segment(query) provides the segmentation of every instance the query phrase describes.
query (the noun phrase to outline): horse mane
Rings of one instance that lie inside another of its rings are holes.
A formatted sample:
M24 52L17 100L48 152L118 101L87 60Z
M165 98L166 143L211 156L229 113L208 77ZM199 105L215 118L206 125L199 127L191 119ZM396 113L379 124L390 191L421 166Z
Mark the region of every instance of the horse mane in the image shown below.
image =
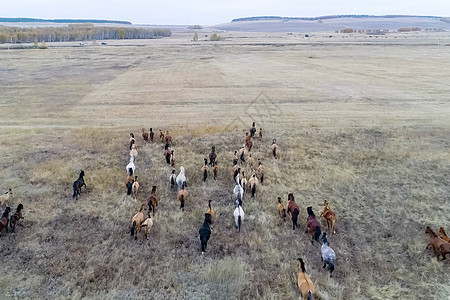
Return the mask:
M19 204L17 207L16 211L19 212L24 208L22 204Z
M299 263L300 261L300 266L303 273L306 273L306 271L303 259L302 258L298 258Z
M431 234L436 237L437 237L437 235L428 225L425 232Z
M315 218L316 217L313 211L311 206L307 207L308 216L311 216Z

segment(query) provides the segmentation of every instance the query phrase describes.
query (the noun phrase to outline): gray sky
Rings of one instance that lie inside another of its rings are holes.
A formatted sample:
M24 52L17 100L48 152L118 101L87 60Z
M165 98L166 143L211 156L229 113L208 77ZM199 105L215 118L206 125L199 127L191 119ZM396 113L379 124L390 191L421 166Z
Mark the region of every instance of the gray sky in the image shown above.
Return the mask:
M305 17L342 14L371 14L375 15L394 14L421 15L450 16L450 0L349 0L345 1L333 0L214 0L207 1L193 0L161 0L157 1L151 0L0 0L0 17L65 18L81 18L104 19L125 20L137 24L198 24L209 25L227 22L234 18L250 16L272 15L283 16L300 16Z

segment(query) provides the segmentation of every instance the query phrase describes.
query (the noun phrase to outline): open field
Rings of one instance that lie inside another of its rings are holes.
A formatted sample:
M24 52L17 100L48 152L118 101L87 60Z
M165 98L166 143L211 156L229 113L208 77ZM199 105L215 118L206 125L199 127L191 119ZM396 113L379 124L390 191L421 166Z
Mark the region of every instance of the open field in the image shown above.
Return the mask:
M304 257L307 271L316 286L316 299L447 299L450 295L449 261L437 261L431 251L423 251L428 241L423 231L428 224L435 230L442 226L450 232L449 206L450 198L450 86L450 55L447 33L397 35L370 40L365 36L324 38L326 34L309 40L282 34L232 33L222 42L189 42L191 34L176 33L169 39L142 41L113 41L106 46L66 47L74 44L50 44L48 50L0 50L0 190L12 189L11 208L23 202L25 218L15 233L0 232L0 299L125 299L298 299L296 258ZM266 181L253 200L247 194L244 203L246 217L241 234L235 232L233 220L231 161L252 121L264 129L264 141L255 141L253 156L262 159L266 167ZM332 278L321 267L319 245L312 245L304 231L308 205L319 215L325 199L338 216L338 233L328 238L337 256L336 269ZM182 165L186 168L189 196L184 214L179 211L175 193L168 186L169 168L163 160L163 145L159 143L145 145L140 137L141 128L172 130L177 169ZM156 185L161 199L149 240L132 241L127 233L131 218L149 194L152 185ZM125 191L128 137L129 132L136 133L139 153L136 164L141 186L137 201L126 198ZM279 195L285 204L289 192L293 192L301 209L299 218L300 230L292 231L290 220L281 223L276 214L276 200ZM210 198L217 215L206 255L201 256L198 234ZM202 183L200 168L212 145L217 147L220 178ZM87 188L76 203L71 197L72 184L81 168L86 172ZM272 160L267 148L275 137L281 149L281 160Z

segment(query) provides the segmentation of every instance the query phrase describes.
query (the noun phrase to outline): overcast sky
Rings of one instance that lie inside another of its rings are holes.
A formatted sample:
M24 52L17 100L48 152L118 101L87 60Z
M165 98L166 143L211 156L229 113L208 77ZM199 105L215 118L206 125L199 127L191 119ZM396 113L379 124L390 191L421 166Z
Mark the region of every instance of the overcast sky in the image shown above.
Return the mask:
M0 0L0 17L66 18L80 18L124 20L137 24L196 24L209 25L227 22L234 18L250 16L272 15L283 16L297 16L306 17L341 14L371 14L376 15L393 14L450 16L450 0L349 0L345 1L335 0L211 0L202 1L198 0L161 0L157 1L149 0Z

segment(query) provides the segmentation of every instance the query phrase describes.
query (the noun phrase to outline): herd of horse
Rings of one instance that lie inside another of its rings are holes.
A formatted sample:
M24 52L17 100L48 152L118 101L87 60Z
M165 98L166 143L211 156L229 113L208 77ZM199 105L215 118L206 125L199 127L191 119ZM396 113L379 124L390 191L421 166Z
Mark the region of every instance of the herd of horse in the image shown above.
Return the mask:
M251 197L255 198L258 185L264 185L265 167L260 160L256 163L251 153L256 130L254 122L252 127L246 135L244 144L239 151L234 152L233 162L231 172L234 183L233 193L235 206L233 213L236 231L240 232L246 214L243 209L245 192L250 191ZM306 208L307 215L306 231L311 237L311 243L317 242L321 244L321 260L324 268L328 268L331 277L335 267L336 255L329 242L327 234L336 234L336 215L331 209L329 203L326 199L323 204L324 209L321 213L327 224L326 232L322 232L321 226L311 206ZM184 211L188 195L185 169L181 165L179 175L176 174L174 152L172 145L172 138L167 130L164 134L160 129L160 141L165 144L164 155L166 163L173 168L169 178L170 189L177 187L177 198L180 210ZM132 217L130 231L130 235L136 239L139 232L143 230L147 239L153 224L152 214L155 215L158 198L156 194L156 186L153 186L146 203L142 204L138 212ZM126 167L128 175L126 183L127 189L127 195L131 195L135 198L139 187L137 177L134 173L136 168L135 164L137 153L134 135L130 133L130 161ZM283 222L290 215L293 230L299 227L298 218L300 211L299 205L295 201L294 196L291 192L288 196L288 204L285 208L281 196L277 200L277 210L279 216ZM440 228L439 236L428 227L426 232L430 237L430 242L427 248L432 247L437 257L442 256L443 260L450 251L450 243L443 228ZM203 255L207 250L207 246L212 234L211 226L215 218L215 214L209 199L208 208L204 214L203 224L198 231L201 251ZM312 299L314 292L314 284L306 272L304 259L298 258L298 287L304 299ZM209 160L205 158L201 170L201 177L204 183L207 179L211 167L216 180L218 170L216 149L213 145L208 156ZM76 198L81 192L81 187L86 185L84 181L84 171L81 171L78 179L73 184L74 193L72 197ZM274 138L269 148L274 159L280 159L279 148ZM154 134L151 127L148 134L142 129L144 142L153 142ZM143 214L147 206L148 210L147 217ZM246 177L245 170L250 173L251 177ZM262 128L258 137L262 138ZM239 166L245 164L246 168Z

